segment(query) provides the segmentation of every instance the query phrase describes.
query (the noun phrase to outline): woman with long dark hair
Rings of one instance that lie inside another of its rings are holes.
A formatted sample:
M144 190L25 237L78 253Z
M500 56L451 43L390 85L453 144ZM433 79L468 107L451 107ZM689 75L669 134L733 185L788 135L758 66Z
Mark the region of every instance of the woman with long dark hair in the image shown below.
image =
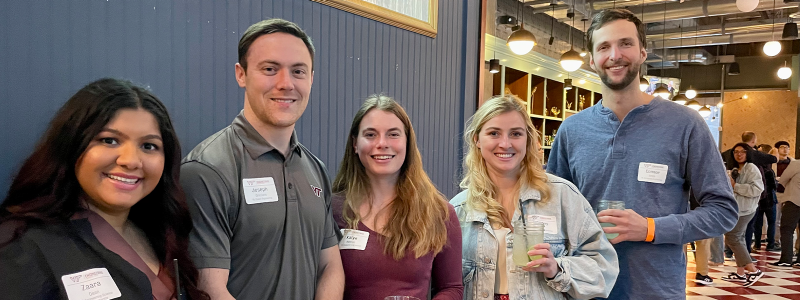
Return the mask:
M0 210L0 283L4 296L16 299L87 299L95 297L133 299L165 299L182 298L181 294L193 299L209 298L196 285L198 273L188 254L188 236L192 225L181 187L178 183L181 149L165 106L150 92L127 81L112 79L101 79L85 86L69 99L56 114L34 151L26 160L15 177Z

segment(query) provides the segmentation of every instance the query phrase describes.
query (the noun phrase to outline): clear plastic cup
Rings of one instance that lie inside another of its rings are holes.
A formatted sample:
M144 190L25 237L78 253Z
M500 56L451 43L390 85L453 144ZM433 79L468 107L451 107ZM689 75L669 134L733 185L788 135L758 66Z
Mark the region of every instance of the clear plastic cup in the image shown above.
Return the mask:
M541 258L541 255L535 255L531 256L527 254L536 244L540 244L544 242L544 224L536 222L525 224L521 221L517 221L513 224L514 228L512 255L514 264L521 267L526 265L530 262Z
M625 209L625 205L623 201L604 200L600 200L595 210L596 214L604 210L611 209L618 209L623 210ZM608 240L615 238L620 235L617 233L607 233L605 234ZM616 225L612 223L605 222L601 222L601 227L605 228L606 227L615 227Z

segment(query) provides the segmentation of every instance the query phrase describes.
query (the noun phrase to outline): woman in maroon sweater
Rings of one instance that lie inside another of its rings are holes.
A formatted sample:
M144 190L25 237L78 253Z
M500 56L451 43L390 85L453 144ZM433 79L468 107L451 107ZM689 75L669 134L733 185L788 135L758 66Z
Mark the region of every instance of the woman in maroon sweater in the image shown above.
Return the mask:
M344 158L333 184L332 212L344 236L340 243L340 252L346 275L344 299L382 299L388 296L411 296L426 300L430 289L433 299L463 299L463 287L461 276L461 235L460 226L453 207L435 187L423 169L422 162L411 123L404 109L391 98L381 95L375 95L368 98L357 113L351 127Z

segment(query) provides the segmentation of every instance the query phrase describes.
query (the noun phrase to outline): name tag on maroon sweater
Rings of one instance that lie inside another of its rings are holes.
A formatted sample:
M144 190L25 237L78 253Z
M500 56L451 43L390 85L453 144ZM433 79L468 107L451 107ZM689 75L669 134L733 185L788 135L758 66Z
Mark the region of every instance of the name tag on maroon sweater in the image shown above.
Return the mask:
M350 249L355 250L365 250L368 240L369 236L369 232L352 229L341 229L343 237L339 244L339 250L346 250Z

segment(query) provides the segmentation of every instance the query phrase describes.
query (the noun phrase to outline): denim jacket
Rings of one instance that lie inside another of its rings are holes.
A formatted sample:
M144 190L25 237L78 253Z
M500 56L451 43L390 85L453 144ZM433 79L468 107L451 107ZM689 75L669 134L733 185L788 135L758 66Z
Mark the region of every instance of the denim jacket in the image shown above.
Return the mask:
M520 191L520 199L526 215L556 216L557 234L545 233L545 243L549 243L560 271L552 280L547 280L542 273L517 270L512 261L513 234L507 235L507 246L506 250L509 294L511 299L586 299L596 297L608 297L619 273L619 267L616 252L605 236L590 205L573 184L561 178L548 174L549 186L551 190L551 198L542 203L538 190L523 186ZM465 300L489 300L494 298L494 292L498 251L494 233L485 212L472 210L466 207L467 191L462 191L451 200L457 213L462 228L462 272ZM519 210L514 212L513 221L521 218Z

